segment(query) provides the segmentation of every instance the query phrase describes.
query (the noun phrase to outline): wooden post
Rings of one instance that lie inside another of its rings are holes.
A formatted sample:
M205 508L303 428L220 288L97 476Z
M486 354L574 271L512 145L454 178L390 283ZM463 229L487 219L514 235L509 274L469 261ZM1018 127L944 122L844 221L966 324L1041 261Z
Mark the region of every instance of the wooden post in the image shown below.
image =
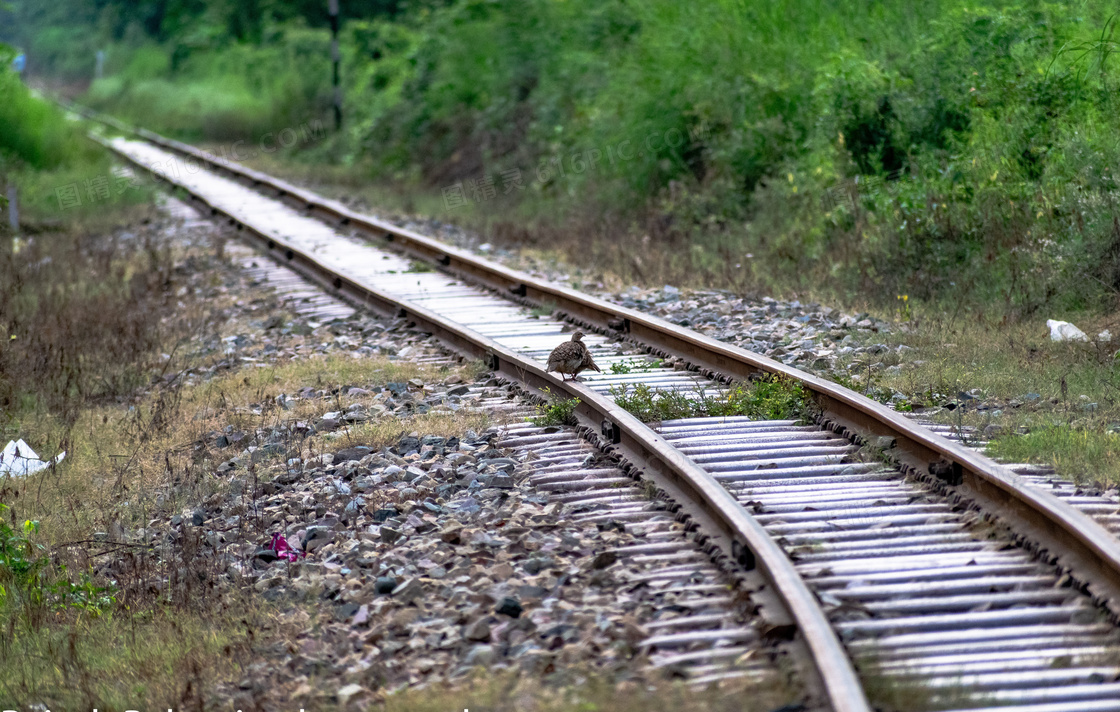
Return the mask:
M16 185L10 182L7 189L8 211L8 215L9 225L13 233L18 234L19 230L18 194Z
M335 124L336 130L340 130L342 125L342 96L340 84L340 53L338 36L339 32L339 0L329 0L329 11L332 37L331 42L332 75L333 101Z

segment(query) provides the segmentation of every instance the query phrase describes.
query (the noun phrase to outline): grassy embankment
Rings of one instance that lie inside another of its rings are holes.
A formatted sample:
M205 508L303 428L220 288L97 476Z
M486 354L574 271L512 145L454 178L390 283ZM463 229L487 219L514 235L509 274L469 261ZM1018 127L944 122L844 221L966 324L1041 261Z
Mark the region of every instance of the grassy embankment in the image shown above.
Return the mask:
M15 709L35 702L70 708L98 705L121 708L152 699L189 703L191 691L246 639L246 628L213 629L215 607L204 603L121 600L119 586L93 570L100 550L114 545L94 540L93 531L105 531L129 508L111 495L135 483L119 475L128 469L116 456L137 441L94 419L127 412L136 388L149 383L151 367L187 324L167 321L165 286L171 266L167 252L150 239L118 240L118 226L141 225L153 194L145 183L116 180L108 156L92 145L50 105L33 97L7 68L11 53L0 45L0 165L4 182L18 186L23 220L19 235L0 225L0 425L4 438L24 437L46 457L64 448L80 466L23 480L5 478L0 485L0 625L5 631L0 649L0 700ZM74 187L82 205L60 205L58 188ZM144 411L144 398L134 404Z

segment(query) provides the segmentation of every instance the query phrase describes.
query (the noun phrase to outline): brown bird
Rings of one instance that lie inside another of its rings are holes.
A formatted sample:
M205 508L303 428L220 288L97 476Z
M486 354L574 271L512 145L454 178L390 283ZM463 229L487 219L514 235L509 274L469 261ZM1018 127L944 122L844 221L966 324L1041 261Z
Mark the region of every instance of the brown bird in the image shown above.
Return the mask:
M601 373L601 369L595 364L588 348L580 341L584 335L581 331L576 331L572 336L570 341L565 342L556 347L549 356L547 368L548 372L557 372L575 377L583 370L590 369Z

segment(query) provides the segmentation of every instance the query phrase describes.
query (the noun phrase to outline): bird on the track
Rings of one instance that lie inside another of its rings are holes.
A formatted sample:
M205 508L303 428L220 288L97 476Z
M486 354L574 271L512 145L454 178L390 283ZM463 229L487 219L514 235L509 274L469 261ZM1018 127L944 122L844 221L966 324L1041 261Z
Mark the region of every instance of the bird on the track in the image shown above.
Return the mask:
M581 371L590 369L601 373L601 369L595 364L588 348L580 341L584 335L581 331L576 331L572 336L570 341L565 342L556 347L549 356L547 368L548 372L560 372L562 376L571 375L574 379Z

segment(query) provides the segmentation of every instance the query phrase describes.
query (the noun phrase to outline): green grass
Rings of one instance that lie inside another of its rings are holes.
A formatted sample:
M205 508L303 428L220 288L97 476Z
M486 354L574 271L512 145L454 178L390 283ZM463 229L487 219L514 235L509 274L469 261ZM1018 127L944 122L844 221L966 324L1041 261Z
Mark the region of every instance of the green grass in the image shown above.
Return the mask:
M693 392L677 389L656 389L640 383L632 387L626 385L612 386L611 394L615 402L644 422L655 422L685 418L711 416L719 417L742 416L763 420L806 419L811 409L809 393L798 383L784 379L765 378L755 381L735 384L715 395L706 394L700 390Z
M1079 482L1115 484L1120 481L1120 433L1107 429L1099 424L1077 426L1059 425L1042 426L1025 433L1008 433L997 436L989 445L990 454L1007 462L1039 462L1055 466L1060 473Z
M109 63L119 70L91 84L82 100L95 108L106 109L141 126L189 140L246 141L252 146L276 147L278 132L324 117L330 85L318 79L329 72L329 39L324 32L292 27L286 30L281 41L265 45L233 44L219 52L201 52L174 66L166 48L152 45L111 50Z
M21 221L36 231L64 226L97 229L121 223L137 216L152 199L150 183L141 177L125 178L116 174L107 152L83 137L81 125L68 121L58 107L34 95L8 67L13 50L0 43L0 187L5 197L0 197L0 207L5 207L8 186L16 187ZM8 229L6 212L0 230Z
M1007 461L1052 464L1063 475L1080 481L1106 484L1120 482L1120 460L1115 455L1113 430L1120 429L1120 361L1116 356L1120 343L1051 342L1043 317L1012 323L969 309L947 314L924 307L913 312L911 321L892 334L865 336L866 343L883 343L893 350L876 355L863 354L843 362L831 377L844 385L895 405L900 410L916 410L939 422L976 429L976 439L989 440L992 454ZM1117 334L1117 324L1110 316L1077 322L1091 336L1107 329ZM892 348L900 343L911 349L896 355Z
M575 425L574 413L581 401L577 398L567 399L555 397L547 387L543 390L550 401L536 405L537 415L528 420L539 427L566 425Z

